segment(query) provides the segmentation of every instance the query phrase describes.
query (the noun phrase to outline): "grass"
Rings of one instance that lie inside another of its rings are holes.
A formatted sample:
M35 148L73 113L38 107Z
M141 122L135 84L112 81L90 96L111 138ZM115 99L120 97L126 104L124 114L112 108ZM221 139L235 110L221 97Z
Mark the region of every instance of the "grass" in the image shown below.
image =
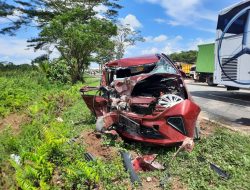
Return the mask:
M91 130L95 128L95 121L80 97L79 90L82 85L98 86L99 80L95 78L86 77L86 84L77 84L73 86L68 85L50 84L42 74L35 71L30 72L8 71L6 72L1 72L0 83L0 118L11 117L11 113L25 114L30 118L29 122L21 124L19 133L14 133L12 126L6 126L0 133L0 186L4 189L90 189L95 188L97 184L101 189L127 189L129 179L128 175L124 170L121 159L118 155L111 160L104 160L98 159L93 162L87 162L83 156L86 151L84 145L73 140L86 130ZM158 153L157 160L167 166L166 171L143 172L138 175L143 179L149 176L154 177L160 180L167 173L171 176L165 182L165 189L169 189L174 188L177 179L183 189L249 189L250 185L249 177L250 173L250 137L238 133L234 133L216 126L213 134L196 142L195 150L189 154L182 151L171 164L169 162L177 148L149 147L137 143L131 144L127 144L123 142L115 142L114 140L104 137L103 141L106 146L114 147L143 154ZM230 180L222 180L214 171L210 169L208 163L197 161L199 155L214 163L230 174ZM14 160L10 158L11 153L20 156L20 160L21 164L17 164ZM56 118L60 117L63 121L61 122Z

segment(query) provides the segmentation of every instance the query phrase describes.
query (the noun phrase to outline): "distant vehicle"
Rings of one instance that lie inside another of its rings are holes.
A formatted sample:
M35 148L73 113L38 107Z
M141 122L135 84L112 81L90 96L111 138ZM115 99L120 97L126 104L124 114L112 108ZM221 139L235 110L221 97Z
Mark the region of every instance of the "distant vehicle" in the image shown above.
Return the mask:
M192 77L194 79L196 72L196 65L193 65L190 69L189 75L191 79Z
M215 48L215 60L214 81L215 83L224 85L231 89L247 88L250 89L250 25L250 0L245 0L230 7L223 10L219 13L217 26Z
M86 86L81 89L82 97L88 107L97 118L96 126L98 131L115 130L123 137L131 140L160 145L169 146L173 146L182 142L188 137L192 138L197 137L196 121L200 111L200 108L192 100L191 96L188 92L182 77L182 73L174 64L169 57L163 54L157 54L155 55L120 59L105 64L102 75L100 87L92 87ZM88 95L86 92L97 89L96 95Z
M181 65L181 70L185 73L186 77L190 77L190 70L193 65L193 64L184 63L180 63Z
M194 80L200 82L207 82L209 86L214 86L217 84L214 84L213 79L215 54L214 55L215 44L213 43L209 43L211 44L203 44L198 46L198 53L196 65L196 69L194 73Z
M219 85L217 84L226 86L228 90L237 90L241 88L245 88L250 89L250 20L250 0L246 0L248 1L243 1L223 10L219 13L217 27L216 35L216 39L215 43L199 45L198 48L199 49L198 54L196 65L196 73L194 77L195 80L201 82L207 82L209 86Z

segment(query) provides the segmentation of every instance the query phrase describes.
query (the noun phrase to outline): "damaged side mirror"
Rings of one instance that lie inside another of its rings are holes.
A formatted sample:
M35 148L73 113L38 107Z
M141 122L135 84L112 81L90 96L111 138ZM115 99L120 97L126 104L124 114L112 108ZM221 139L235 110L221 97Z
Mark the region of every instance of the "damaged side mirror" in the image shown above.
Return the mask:
M186 78L186 73L181 70L179 70L181 74L182 78Z

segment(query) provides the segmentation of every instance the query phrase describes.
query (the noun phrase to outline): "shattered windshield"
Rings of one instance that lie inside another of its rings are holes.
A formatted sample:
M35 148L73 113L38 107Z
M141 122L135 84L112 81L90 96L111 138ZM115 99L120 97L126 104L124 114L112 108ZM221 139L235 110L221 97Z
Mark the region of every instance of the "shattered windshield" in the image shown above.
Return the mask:
M177 74L177 72L175 68L170 64L163 59L161 58L156 64L156 65L153 71L149 73L152 73L150 74L162 73Z
M148 74L164 73L173 74L177 74L177 70L171 65L173 64L168 63L165 59L161 58L158 62L144 65L136 66L137 67L120 68L116 70L116 78L120 79L122 78L134 76L142 74Z

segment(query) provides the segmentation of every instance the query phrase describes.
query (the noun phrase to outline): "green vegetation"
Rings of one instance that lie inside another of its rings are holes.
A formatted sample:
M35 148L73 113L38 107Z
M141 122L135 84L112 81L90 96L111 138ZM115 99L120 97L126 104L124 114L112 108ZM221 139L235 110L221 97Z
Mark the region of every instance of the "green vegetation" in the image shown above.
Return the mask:
M167 172L171 177L166 184L166 188L173 185L173 179L179 179L179 180L184 188L198 190L202 189L206 190L213 189L241 189L248 190L250 183L247 178L250 174L250 144L249 136L246 136L231 132L222 128L217 128L212 136L204 138L196 143L196 147L192 153L181 152L174 161L170 165ZM229 180L224 180L215 172L211 170L208 163L199 161L197 157L202 157L218 166L228 173L230 176ZM173 153L172 151L160 150L158 152L160 160L164 163L169 163ZM156 171L153 175L163 175ZM143 150L144 154L145 150Z
M27 40L29 43L28 47L32 47L36 50L46 50L47 53L33 60L33 64L45 61L52 65L59 60L49 61L50 54L55 50L60 53L60 59L67 68L67 76L61 76L60 81L71 81L73 84L79 81L84 82L84 72L93 61L103 64L115 58L119 58L123 57L126 47L133 45L138 41L144 41L139 31L132 30L130 26L123 26L120 22L119 26L116 18L118 14L118 10L123 7L118 4L118 0L55 0L51 1L43 0L36 1L16 0L14 2L0 1L0 18L8 19L9 23L0 27L0 34L9 35L15 35L19 29L32 26L38 28L38 35ZM106 10L98 12L100 6L105 7ZM11 21L10 17L16 18ZM60 63L56 65L60 68Z
M176 53L170 54L171 59L176 62L182 62L186 63L193 64L196 62L197 56L197 51L191 50L189 51L183 51L179 53Z
M84 138L80 138L81 134L95 128L95 121L79 95L79 88L84 84L78 83L72 86L49 82L45 75L31 69L27 71L17 69L9 71L1 71L0 76L1 91L0 98L1 122L5 118L10 118L14 114L24 114L29 118L17 127L0 125L0 186L4 189L15 189L20 188L25 190L32 189L92 189L97 186L103 189L129 189L129 176L124 170L121 158L118 154L107 160L99 158L95 161L89 162L85 160L84 154L88 148ZM103 145L115 149L123 149L143 154L157 153L159 162L164 163L167 167L166 171L143 172L139 174L142 180L149 176L162 179L167 172L172 176L165 181L165 189L171 188L178 181L184 189L249 189L250 183L248 179L250 175L250 137L214 126L215 128L214 134L198 140L192 153L181 152L173 162L168 164L177 148L151 147L142 146L138 143L128 144L122 142L116 142L108 137L103 137ZM230 180L223 180L211 169L207 163L198 161L199 155L214 163L230 174ZM90 86L97 86L100 79L85 77L86 84ZM20 161L15 161L10 155L20 156Z
M80 97L79 90L82 84L77 84L73 86L63 86L59 84L50 84L45 76L35 71L24 72L16 71L11 74L8 72L1 72L0 82L1 98L1 117L11 117L11 113L25 114L30 118L29 121L25 122L20 125L20 130L18 134L12 126L5 126L0 132L0 186L6 189L15 189L18 187L25 190L34 189L59 189L63 187L66 189L92 189L95 185L100 185L109 189L119 189L117 185L111 183L111 181L121 181L128 176L124 171L121 160L119 158L109 163L105 163L98 159L92 162L87 162L84 157L85 148L83 144L71 140L80 135L85 128L94 128L94 122L92 118L83 103ZM97 85L99 81L98 79L85 78L89 85ZM20 156L20 164L9 157L12 154ZM83 125L74 125L79 121L83 122ZM63 122L57 120L58 116L62 118Z

